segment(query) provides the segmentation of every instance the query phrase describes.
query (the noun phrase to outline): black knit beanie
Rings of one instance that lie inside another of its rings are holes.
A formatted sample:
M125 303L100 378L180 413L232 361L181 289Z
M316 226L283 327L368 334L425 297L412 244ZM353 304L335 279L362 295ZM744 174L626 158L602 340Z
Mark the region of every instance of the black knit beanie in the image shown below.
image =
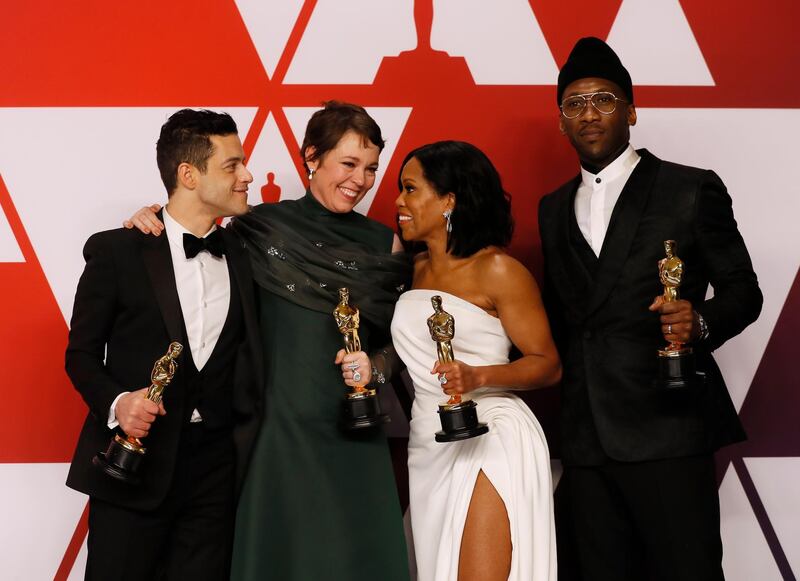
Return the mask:
M609 45L602 40L594 37L585 37L577 41L567 60L561 69L558 77L557 96L557 102L560 107L564 91L568 85L577 80L584 78L595 77L604 79L614 82L625 92L625 96L633 103L633 90L631 77L617 55Z

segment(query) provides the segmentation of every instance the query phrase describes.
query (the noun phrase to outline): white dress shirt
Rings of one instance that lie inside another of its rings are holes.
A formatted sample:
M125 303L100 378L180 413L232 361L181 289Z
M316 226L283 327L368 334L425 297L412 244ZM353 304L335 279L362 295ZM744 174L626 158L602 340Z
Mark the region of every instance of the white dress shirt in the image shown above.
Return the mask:
M593 250L596 256L599 256L614 207L627 181L640 159L633 147L629 144L627 149L610 164L597 174L593 174L582 167L581 172L582 179L575 196L574 209L577 222L582 234Z
M172 260L177 291L185 325L191 355L197 369L201 370L209 358L219 338L226 320L230 301L230 280L225 256L218 258L205 251L190 259L186 258L183 243L183 233L192 233L169 215L168 207L164 207L163 220ZM116 405L119 399L124 393L118 395L110 407L108 427L112 429L118 425L115 412ZM195 408L191 418L192 422L202 421L199 413ZM207 236L218 228L215 224L203 237Z

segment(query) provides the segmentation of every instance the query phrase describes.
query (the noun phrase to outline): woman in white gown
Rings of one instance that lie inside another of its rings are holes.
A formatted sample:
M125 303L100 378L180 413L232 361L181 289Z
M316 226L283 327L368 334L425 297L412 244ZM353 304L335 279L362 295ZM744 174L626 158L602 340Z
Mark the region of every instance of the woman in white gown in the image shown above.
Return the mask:
M509 242L513 228L509 199L491 162L481 151L468 143L448 141L426 145L411 152L403 163L397 205L402 236L406 241L424 243L425 250L416 255L413 288L399 298L392 323L393 344L413 379L415 395L410 426L409 459L410 512L419 581L462 581L473 580L556 581L556 558L549 451L542 430L531 410L512 392L552 385L560 380L561 368L537 286L527 268L501 250ZM433 434L440 429L437 406L453 394L466 394L477 403L478 420L489 425L489 434L458 442L436 443ZM425 322L433 312L430 298L440 294L442 307L455 318L454 362L438 364L436 347ZM344 378L351 381L355 364L369 380L372 367L363 354L351 354L342 365ZM509 363L509 352L513 343L522 356Z

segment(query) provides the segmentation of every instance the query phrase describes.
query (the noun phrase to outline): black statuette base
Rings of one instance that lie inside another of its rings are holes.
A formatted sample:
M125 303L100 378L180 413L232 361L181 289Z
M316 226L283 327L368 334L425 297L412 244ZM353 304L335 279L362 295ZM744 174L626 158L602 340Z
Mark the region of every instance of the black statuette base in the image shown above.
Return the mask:
M676 355L659 355L658 360L658 384L662 387L668 389L685 389L690 387L696 382L695 373L695 363L694 356L688 349L687 352Z
M135 485L142 481L138 473L144 454L142 448L142 452L133 451L120 444L115 437L112 439L106 452L100 452L94 457L92 462L94 466L100 469L109 476L128 484Z
M478 421L477 412L477 405L472 399L452 406L440 405L438 411L442 427L441 431L436 432L435 437L436 442L452 442L472 438L486 433L490 430L487 425Z
M353 394L347 397L343 402L343 411L341 423L342 428L349 431L375 427L389 421L388 416L381 413L380 403L377 394L374 390L362 394Z

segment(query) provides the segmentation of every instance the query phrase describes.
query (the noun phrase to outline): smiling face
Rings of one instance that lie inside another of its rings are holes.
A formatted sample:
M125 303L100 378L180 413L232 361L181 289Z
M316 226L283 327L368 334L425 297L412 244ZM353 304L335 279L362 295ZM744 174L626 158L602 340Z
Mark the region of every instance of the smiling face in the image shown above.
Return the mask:
M401 191L395 202L398 210L398 221L402 234L403 239L407 241L428 241L436 237L443 237L446 241L446 218L442 215L445 211L454 207L455 198L453 194L439 195L431 183L426 180L422 166L416 157L412 157L401 170Z
M575 119L567 119L561 114L559 125L561 132L566 135L575 149L582 163L590 165L599 170L605 167L618 156L628 143L630 138L630 127L636 123L636 113L634 105L627 101L627 97L619 86L612 82L601 78L582 78L567 86L563 94L564 99L575 95L607 91L626 101L618 101L614 113L603 115L589 103Z
M327 209L336 213L349 213L374 185L380 152L378 147L353 131L348 131L341 138L335 147L316 160L309 160L313 147L306 152L307 167L314 172L310 182L311 194Z
M196 186L197 201L200 205L204 213L217 217L242 215L248 211L247 200L248 186L254 178L245 166L245 156L238 134L228 135L213 135L209 137L214 151L207 161L207 165L205 173L192 166L192 171Z

